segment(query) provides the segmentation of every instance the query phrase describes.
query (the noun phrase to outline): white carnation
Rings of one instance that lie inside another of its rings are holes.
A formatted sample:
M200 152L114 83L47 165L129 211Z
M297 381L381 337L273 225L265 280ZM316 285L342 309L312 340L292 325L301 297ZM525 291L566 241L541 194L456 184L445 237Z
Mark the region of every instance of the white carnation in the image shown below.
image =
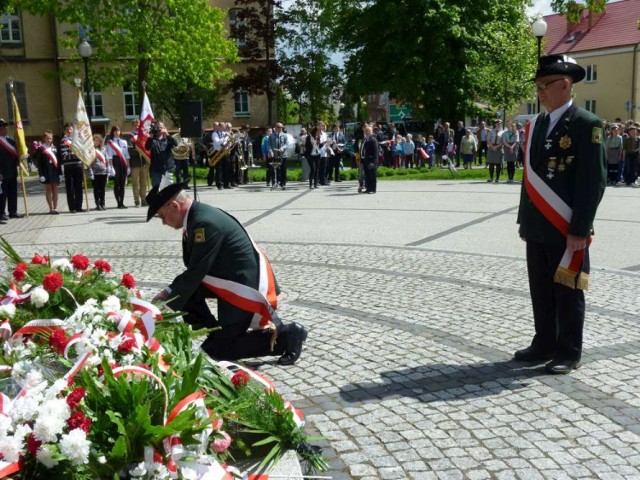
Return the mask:
M0 439L0 452L3 456L3 460L7 462L12 463L17 462L22 454L24 454L25 450L25 445L22 439L14 436L7 436Z
M34 436L43 443L54 442L57 440L57 435L61 434L67 423L59 417L45 416L40 416L35 422L33 430Z
M43 382L43 378L42 373L38 370L34 368L27 373L26 378L25 387L32 389L38 386Z
M67 388L68 384L67 380L61 378L55 381L53 385L45 391L45 400L49 400L57 398L60 393L66 388Z
M7 433L13 429L13 425L11 420L9 416L5 415L0 415L0 438L1 438L7 435Z
M71 272L75 269L71 263L68 259L58 259L54 261L53 261L51 265L52 267L61 271L66 271Z
M139 463L133 468L129 470L129 474L133 477L143 477L147 472L144 462L140 462L142 463Z
M113 295L112 295L102 302L102 307L107 310L114 311L120 310L121 307L119 298Z
M48 302L49 298L49 294L44 288L40 287L36 287L32 292L30 297L30 301L38 308L42 307Z
M5 305L0 305L0 318L13 318L15 314L16 310L16 306L14 304L10 303Z
M77 428L70 431L68 434L62 435L61 439L59 443L61 453L68 458L72 465L76 465L87 464L89 460L90 444L86 437L86 433L81 429Z
M54 458L54 454L46 446L42 446L41 448L37 450L36 455L37 460L41 463L47 468L52 468L56 466L59 462Z

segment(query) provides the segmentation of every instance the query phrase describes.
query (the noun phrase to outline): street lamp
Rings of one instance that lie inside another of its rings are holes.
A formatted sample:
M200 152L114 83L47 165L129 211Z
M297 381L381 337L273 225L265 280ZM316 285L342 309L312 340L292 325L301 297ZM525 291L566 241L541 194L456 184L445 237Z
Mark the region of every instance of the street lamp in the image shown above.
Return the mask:
M87 113L89 124L91 124L91 114L93 111L93 101L92 101L90 84L89 71L88 65L89 59L92 55L92 47L86 39L82 39L84 40L79 44L78 49L79 55L83 58L85 71L85 87L87 99L89 106Z
M541 53L541 45L543 37L546 35L547 29L547 24L543 17L538 17L532 25L532 30L533 34L537 39L537 56L539 60ZM540 113L540 100L538 95L537 104L537 112Z
M345 104L346 103L342 102L340 104L340 116L343 130L344 128L345 130L345 125L344 112Z

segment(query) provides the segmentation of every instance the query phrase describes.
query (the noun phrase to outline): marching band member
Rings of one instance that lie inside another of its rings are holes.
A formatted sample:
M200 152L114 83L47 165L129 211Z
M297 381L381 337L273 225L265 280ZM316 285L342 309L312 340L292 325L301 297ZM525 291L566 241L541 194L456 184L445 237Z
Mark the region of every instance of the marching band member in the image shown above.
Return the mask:
M125 189L127 181L127 177L130 173L129 158L129 153L126 141L120 137L121 129L115 124L111 129L110 134L106 140L106 151L107 155L111 160L115 172L114 183L114 193L117 204L117 208L122 209L128 208L124 205Z

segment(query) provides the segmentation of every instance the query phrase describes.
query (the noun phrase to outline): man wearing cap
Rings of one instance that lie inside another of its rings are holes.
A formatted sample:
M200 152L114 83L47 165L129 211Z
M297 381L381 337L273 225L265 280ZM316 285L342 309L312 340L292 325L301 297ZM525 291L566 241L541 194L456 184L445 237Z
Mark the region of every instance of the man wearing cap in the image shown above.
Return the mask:
M222 327L209 335L202 345L202 349L213 358L220 360L233 360L280 354L278 364L287 365L295 363L301 355L302 346L307 336L307 330L297 323L283 324L276 313L279 289L268 259L251 239L238 220L222 210L191 200L184 191L186 184L171 184L163 188L164 180L159 186L155 186L147 196L148 208L147 221L156 215L166 225L183 231L183 261L187 269L155 297L153 301L165 301L173 310L185 312L184 320L196 328ZM217 298L218 313L217 320L206 305L206 298Z
M571 92L573 83L582 81L586 71L571 58L563 55L551 55L540 58L536 75L534 79L540 100L547 113L536 116L528 126L525 153L525 173L518 216L519 235L526 243L527 264L535 327L535 334L530 346L514 353L515 360L537 363L550 360L545 369L552 374L566 374L580 366L585 308L584 290L588 288L589 272L589 246L593 232L592 224L606 185L606 163L602 141L603 123L597 116L573 104Z
M0 217L0 224L4 224L8 218L20 218L22 215L17 214L17 195L18 157L16 145L13 139L7 136L7 123L4 119L0 119ZM5 209L8 205L8 217Z

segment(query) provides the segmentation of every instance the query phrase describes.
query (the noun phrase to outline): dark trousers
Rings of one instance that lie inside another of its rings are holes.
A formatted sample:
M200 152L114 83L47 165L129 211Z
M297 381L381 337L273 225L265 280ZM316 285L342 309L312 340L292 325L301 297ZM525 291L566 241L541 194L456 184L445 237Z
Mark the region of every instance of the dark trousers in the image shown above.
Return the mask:
M267 186L271 185L275 185L276 179L276 175L272 160L266 164L266 180Z
M186 159L181 160L175 159L176 168L175 172L176 178L176 183L188 182L190 180L189 169L189 161Z
M489 164L489 169L490 179L493 179L494 173L494 168L495 170L496 181L497 179L498 181L502 170L502 164Z
M627 185L630 185L636 181L638 177L637 172L638 171L639 155L638 153L627 153L624 162L624 180Z
M483 152L486 160L487 144L486 139L485 141L481 141L478 150L477 162L480 166L482 164L482 160Z
M461 145L460 143L456 143L456 167L460 167L461 149Z
M80 164L75 164L73 165L65 165L64 169L65 185L68 207L70 211L81 211L83 202L82 195L83 184L82 183L83 177L82 172L83 166Z
M340 163L342 158L342 154L338 153L330 158L330 166L327 177L328 180L334 179L337 182L341 181L340 178Z
M278 178L278 180L281 187L285 187L286 186L287 178L287 159L282 157L281 162L277 172Z
M319 155L311 155L308 157L309 169L310 167L309 178L309 185L312 186L317 187L318 185L317 169L319 160L320 159Z
M282 355L285 351L288 329L278 321L274 322L277 326L277 340L272 352L270 346L271 332L262 330L247 332L254 314L239 309L218 299L218 308L219 320L212 314L206 303L206 298L214 298L213 294L205 288L201 286L187 302L182 309L185 313L184 320L196 328L206 328L221 327L221 329L211 333L202 344L202 349L214 359L232 361L240 359L264 356Z
M533 242L527 242L526 250L529 281L535 327L535 335L532 343L533 347L547 353L553 353L556 360L579 360L581 357L585 308L584 292L579 289L572 289L561 284L554 282L554 275L566 248L564 244L544 244ZM583 270L589 272L589 255L588 248L585 254Z
M514 161L512 162L507 162L507 169L508 179L513 181L516 168L516 162Z
M127 168L121 163L119 159L114 157L113 166L115 171L114 184L114 195L118 206L124 205L125 189L127 177Z
M365 165L365 180L367 192L375 192L377 185L376 169L375 164L372 163L368 165Z
M0 195L0 214L5 214L5 209L8 203L8 211L9 215L13 215L17 214L17 177L11 178L4 178L1 183L2 192Z
M317 175L318 175L319 182L322 186L327 184L326 176L327 164L328 157L323 157L321 156L318 163Z
M222 182L224 187L227 188L230 186L235 185L233 163L231 155L227 155L221 160L222 166Z
M105 173L101 175L95 175L93 182L94 198L97 208L98 206L105 207L105 190L108 177Z

